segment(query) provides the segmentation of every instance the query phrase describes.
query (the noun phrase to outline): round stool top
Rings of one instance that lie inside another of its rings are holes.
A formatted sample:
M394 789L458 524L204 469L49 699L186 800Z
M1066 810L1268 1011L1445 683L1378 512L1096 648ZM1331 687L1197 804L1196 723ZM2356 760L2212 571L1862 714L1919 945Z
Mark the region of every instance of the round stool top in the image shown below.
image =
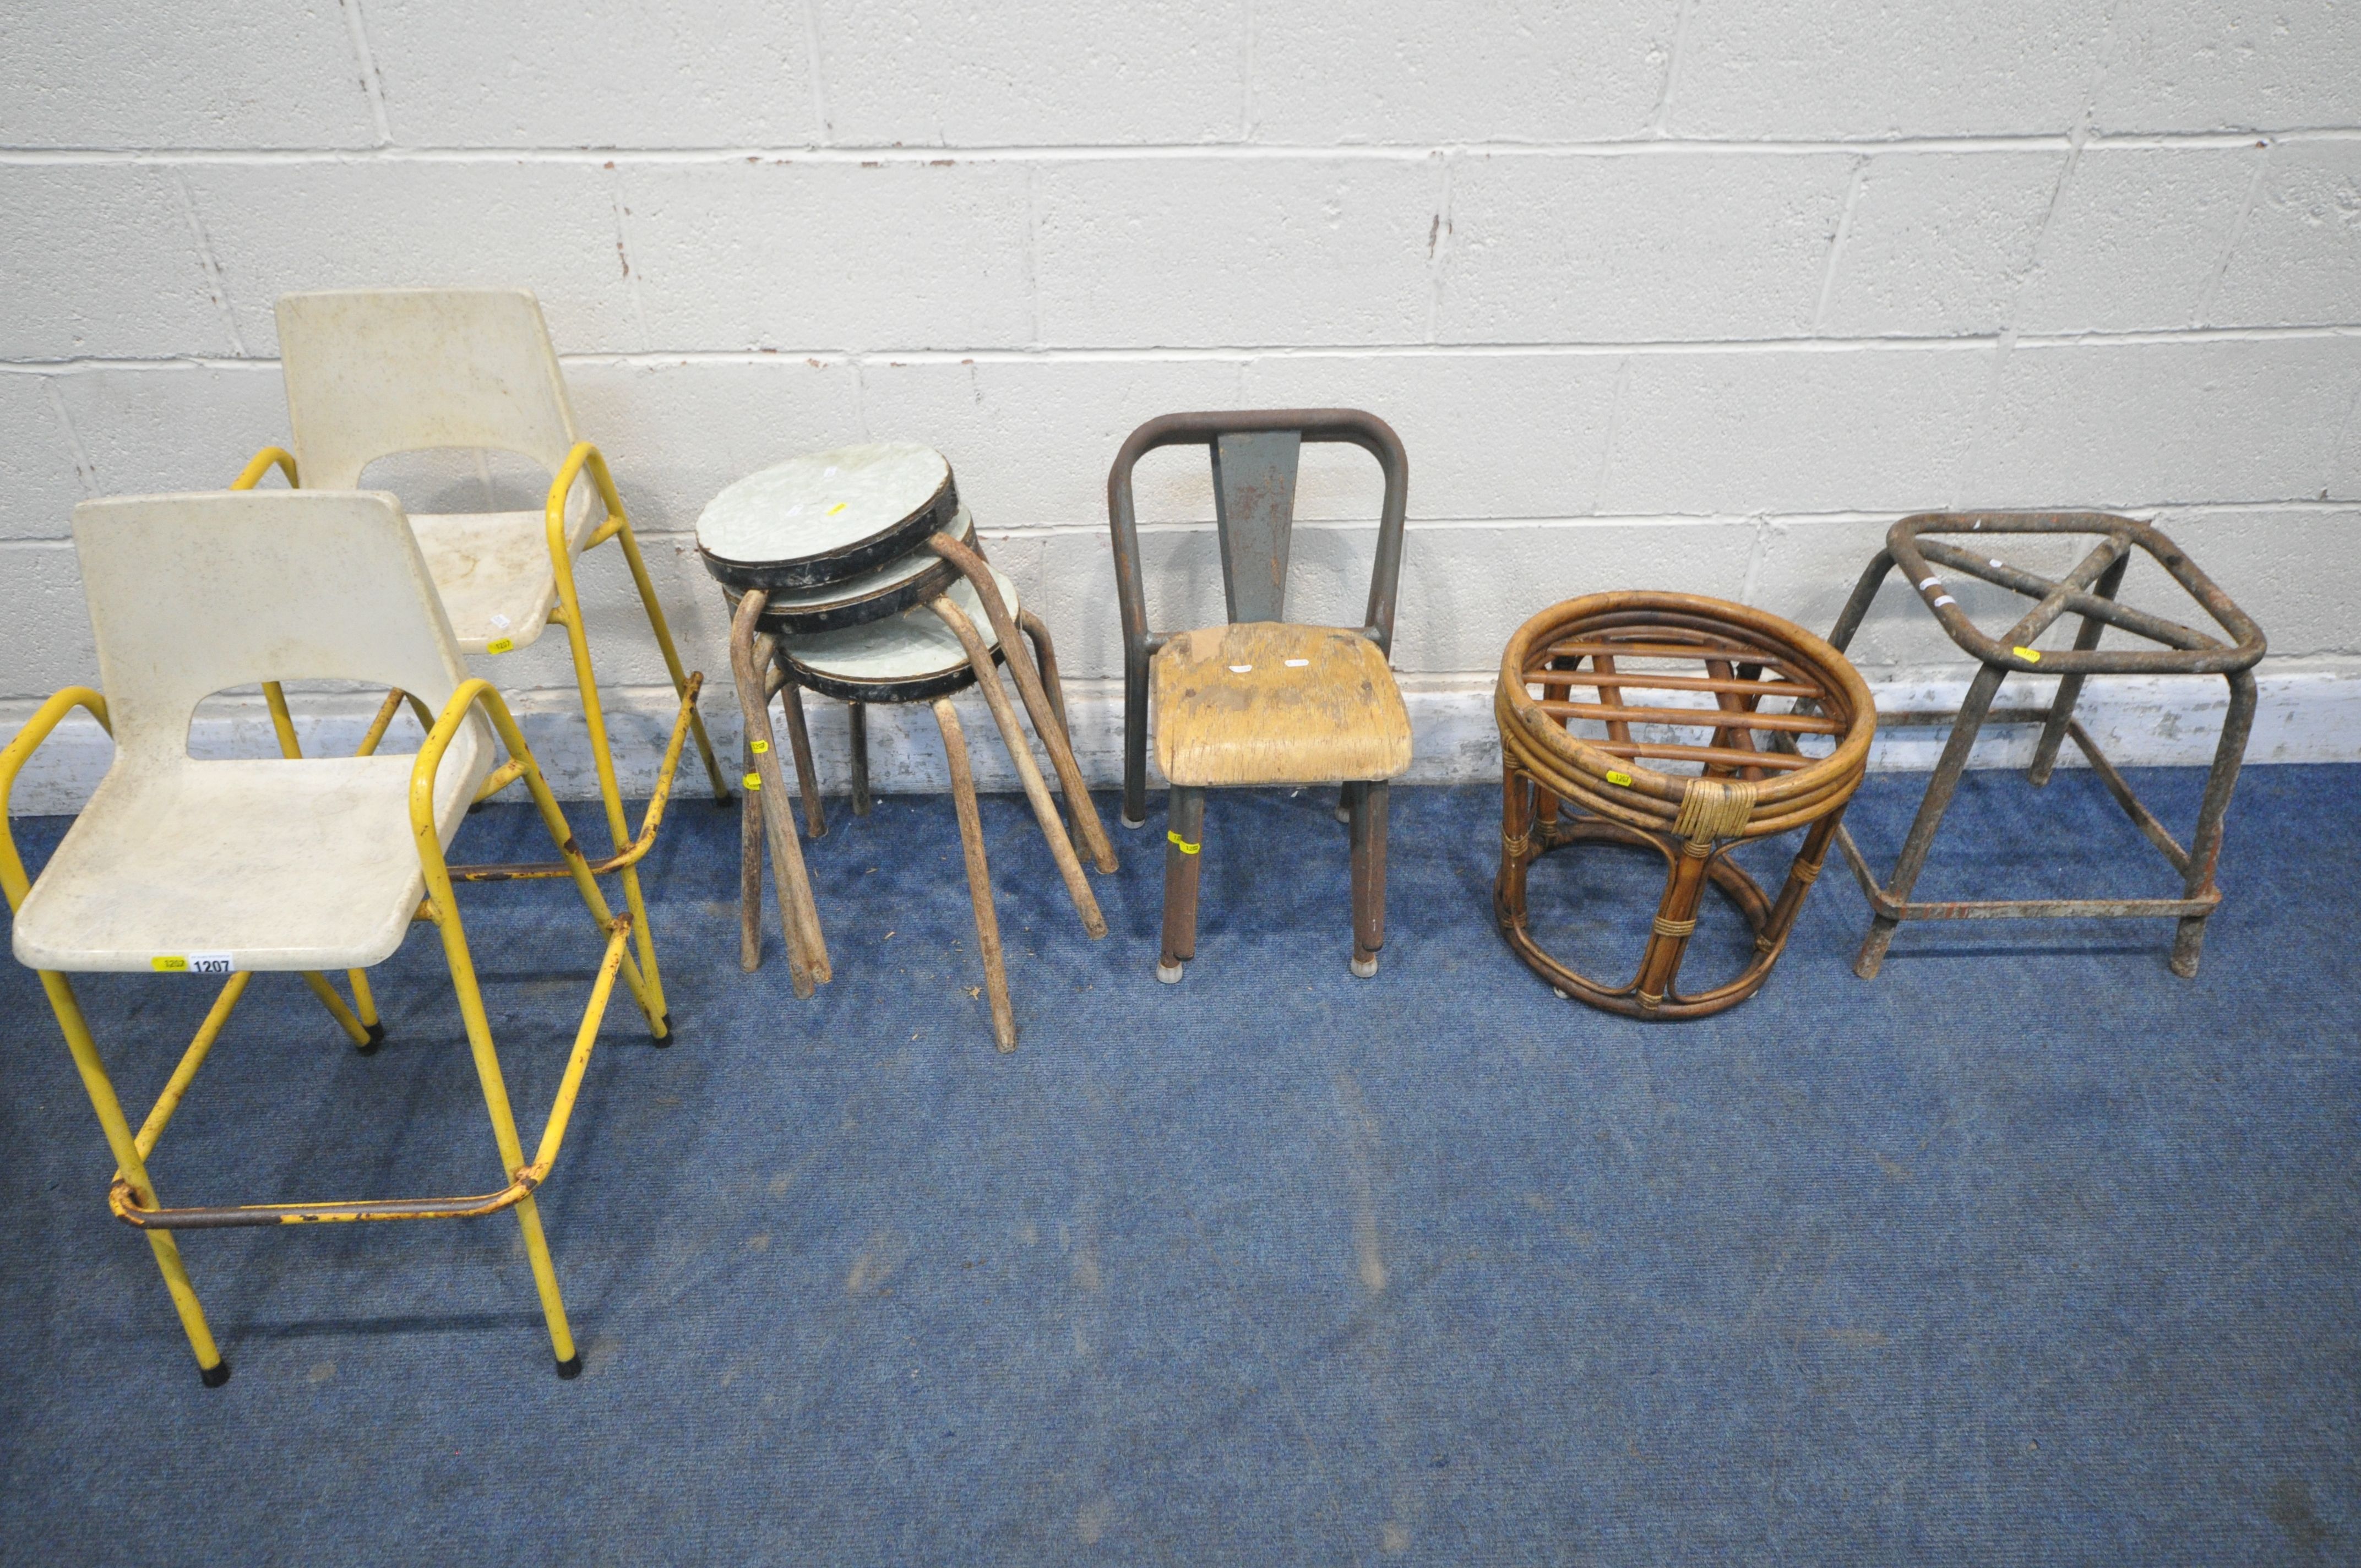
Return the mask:
M1743 605L1679 592L1618 592L1565 600L1533 617L1512 636L1504 652L1495 705L1506 755L1555 795L1625 826L1691 839L1752 839L1808 823L1841 806L1860 784L1876 722L1872 695L1851 664L1824 640L1785 620ZM1828 739L1834 750L1814 757L1798 748L1812 736ZM1605 726L1604 737L1572 733L1567 720ZM1702 742L1672 733L1689 728L1711 731ZM1697 766L1697 773L1675 772L1649 762Z
M963 688L976 678L961 638L924 602L889 618L827 632L782 641L779 651L798 684L842 700L893 703L928 700ZM949 588L947 597L972 621L986 647L999 656L998 638L973 586L962 576ZM992 576L1010 616L1019 613L1014 584L995 567Z
M764 631L811 635L881 620L928 601L949 587L959 576L957 568L922 543L917 550L855 577L815 588L774 591L758 623ZM970 510L962 503L950 525L939 532L961 543L972 545L973 527ZM734 609L742 593L727 587L724 595Z
M727 586L737 588L801 589L843 581L906 554L957 514L956 490L949 463L933 449L908 441L855 444L790 459L734 482L708 502L697 522L697 542L709 571Z

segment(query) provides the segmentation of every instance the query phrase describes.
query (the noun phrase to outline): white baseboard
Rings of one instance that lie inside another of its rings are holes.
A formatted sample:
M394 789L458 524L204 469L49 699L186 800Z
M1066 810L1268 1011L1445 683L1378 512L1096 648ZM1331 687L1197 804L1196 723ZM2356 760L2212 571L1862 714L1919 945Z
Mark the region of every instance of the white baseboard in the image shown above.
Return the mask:
M2202 765L2211 761L2226 700L2226 686L2216 679L2123 676L2093 679L2077 709L2084 724L2118 765ZM2265 665L2259 675L2260 703L2246 760L2251 762L2361 762L2361 659ZM1488 675L1406 677L1404 686L1417 740L1410 784L1475 783L1497 778L1499 756ZM76 811L107 768L113 745L94 723L79 714L60 727L19 776L10 808L19 816ZM880 793L938 792L948 786L939 738L930 712L922 707L873 709L870 724L872 787ZM575 692L519 693L511 701L544 770L566 798L595 798L598 787ZM613 688L605 698L619 775L627 795L643 795L652 786L672 710L666 688ZM1078 757L1094 787L1120 783L1121 692L1118 681L1075 681L1066 691ZM259 699L203 714L192 729L192 752L201 756L272 755L277 751ZM357 744L376 703L359 696L298 703L298 731L309 754L346 753ZM1950 671L1938 676L1884 676L1871 683L1882 712L1956 707L1968 677ZM1014 790L1017 781L984 704L972 692L958 699L981 787ZM813 741L826 792L845 790L848 732L842 705L818 699L809 704ZM1879 735L1871 766L1894 772L1931 769L1945 736L1940 729L1892 729ZM741 733L735 703L725 685L700 703L727 777L738 775ZM1972 766L2023 766L2037 733L2027 727L1993 728L1978 744ZM2015 677L2001 699L2010 706L2036 706L2053 689L2048 679ZM419 731L404 713L384 744L388 752L414 751ZM676 786L686 799L707 788L692 746ZM37 705L0 704L0 733L14 735ZM2079 752L2068 746L2060 764L2082 765Z

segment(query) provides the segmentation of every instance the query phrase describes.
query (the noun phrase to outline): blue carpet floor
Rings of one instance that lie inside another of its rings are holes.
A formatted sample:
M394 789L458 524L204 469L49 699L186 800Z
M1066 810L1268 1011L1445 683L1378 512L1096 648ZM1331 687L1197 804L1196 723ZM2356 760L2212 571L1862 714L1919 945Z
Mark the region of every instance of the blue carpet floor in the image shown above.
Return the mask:
M684 800L648 866L679 1044L652 1049L620 994L544 1207L588 1373L556 1379L512 1220L194 1234L184 1247L236 1376L203 1390L144 1244L106 1214L104 1146L33 976L0 967L0 1560L32 1563L2350 1563L2361 1556L2361 1062L2356 1062L2361 769L2269 767L2241 780L2202 976L2170 975L2169 922L1905 927L1880 980L1850 974L1866 905L1833 862L1768 989L1718 1020L1643 1026L1558 1001L1510 956L1489 924L1498 793L1483 788L1395 792L1390 939L1375 981L1349 977L1345 839L1322 795L1216 795L1208 816L1203 938L1181 986L1153 980L1162 825L1117 838L1122 872L1096 881L1114 934L1085 941L1019 799L984 803L1023 1047L994 1053L948 799L889 798L811 847L837 978L796 1003L772 923L761 973L737 967L735 816ZM291 975L258 978L153 1168L168 1202L481 1191L500 1179L437 942L423 927L376 977L390 1043L357 1057ZM2177 891L2088 773L2034 793L2018 773L1971 774L1920 894ZM529 1146L560 1071L597 946L564 883L472 887L463 902ZM1649 856L1565 850L1534 874L1543 938L1606 970L1631 961L1657 873ZM136 1120L202 1015L213 986L187 978L98 976L80 987ZM1882 867L1896 850L1924 776L1877 776L1850 819ZM463 829L467 859L540 854L528 809L497 806ZM2192 818L2201 775L2136 776L2169 822ZM1702 933L1692 981L1737 953L1729 916ZM37 865L63 823L18 826Z

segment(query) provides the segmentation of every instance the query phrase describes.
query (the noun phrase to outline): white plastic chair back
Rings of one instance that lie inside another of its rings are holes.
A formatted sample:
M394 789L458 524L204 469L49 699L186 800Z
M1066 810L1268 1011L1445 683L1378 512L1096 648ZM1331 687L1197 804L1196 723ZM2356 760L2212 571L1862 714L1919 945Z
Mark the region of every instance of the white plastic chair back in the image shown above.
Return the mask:
M329 489L355 489L368 465L385 456L435 448L484 448L518 454L555 476L577 438L564 383L537 299L522 290L407 289L326 291L282 296L277 304L277 321L294 449L303 485Z
M191 718L201 700L221 690L265 681L349 680L379 691L399 687L438 713L468 674L401 506L389 493L297 490L195 493L86 500L74 509L73 531L117 752L116 766L148 771L194 766L186 751ZM469 798L490 765L489 724L478 713L456 738L441 771L435 815L446 839L457 823L452 804Z

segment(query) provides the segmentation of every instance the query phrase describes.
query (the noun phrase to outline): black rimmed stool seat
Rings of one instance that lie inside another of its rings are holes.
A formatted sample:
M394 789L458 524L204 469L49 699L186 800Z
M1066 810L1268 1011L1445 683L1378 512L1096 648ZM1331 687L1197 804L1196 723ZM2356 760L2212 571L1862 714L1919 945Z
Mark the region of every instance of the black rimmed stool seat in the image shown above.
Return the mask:
M998 673L1012 674L1071 809L1074 829L1103 872L1116 865L1071 751L1053 647L1046 624L1021 607L1014 584L982 558L972 521L939 455L909 443L879 443L798 458L741 481L719 496L699 522L699 550L732 603L731 664L746 724L746 802L741 821L741 968L761 965L761 864L768 842L794 989L805 997L832 974L770 725L770 701L780 698L795 754L807 831L816 839L827 832L818 772L801 696L804 688L850 703L853 813L868 813L866 710L875 703L928 705L942 733L998 1047L1009 1051L1016 1041L968 751L950 696L972 686L982 690L1087 932L1100 938L1106 926Z

